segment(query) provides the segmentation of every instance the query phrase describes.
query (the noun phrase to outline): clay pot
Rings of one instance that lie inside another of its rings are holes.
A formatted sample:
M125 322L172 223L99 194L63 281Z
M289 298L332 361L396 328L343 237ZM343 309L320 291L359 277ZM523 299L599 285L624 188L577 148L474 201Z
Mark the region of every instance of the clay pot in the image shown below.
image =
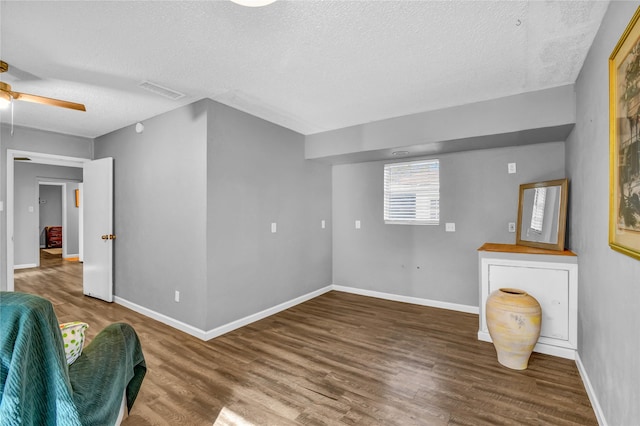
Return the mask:
M489 332L496 350L499 363L511 369L522 370L527 368L529 359L535 345L539 339L541 324L541 307L537 300L522 290L510 288L502 288L491 293L486 301L486 318Z

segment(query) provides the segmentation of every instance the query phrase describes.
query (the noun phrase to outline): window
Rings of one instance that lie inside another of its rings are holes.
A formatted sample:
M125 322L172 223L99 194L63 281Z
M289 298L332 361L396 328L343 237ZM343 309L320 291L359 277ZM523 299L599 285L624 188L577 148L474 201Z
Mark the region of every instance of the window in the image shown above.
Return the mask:
M384 217L385 223L394 224L439 225L439 160L432 159L410 162L386 164L384 168Z

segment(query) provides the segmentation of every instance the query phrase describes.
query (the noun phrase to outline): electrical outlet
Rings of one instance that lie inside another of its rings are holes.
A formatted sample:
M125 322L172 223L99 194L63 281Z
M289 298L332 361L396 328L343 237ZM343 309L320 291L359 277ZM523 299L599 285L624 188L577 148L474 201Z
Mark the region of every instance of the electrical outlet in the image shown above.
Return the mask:
M361 222L360 220L356 220L355 223L355 229L360 229L361 227Z
M445 226L445 231L448 232L455 232L455 223L446 223Z
M324 229L326 228L326 225L325 220L321 220L321 228Z
M271 223L271 231L272 233L276 233L277 231L277 223Z
M180 300L180 292L176 290L175 293L175 294L174 298L175 302L179 302Z
M511 174L515 174L516 172L516 163L508 163L508 173Z
M512 233L516 232L516 224L513 222L509 222L508 225L508 230L511 234Z

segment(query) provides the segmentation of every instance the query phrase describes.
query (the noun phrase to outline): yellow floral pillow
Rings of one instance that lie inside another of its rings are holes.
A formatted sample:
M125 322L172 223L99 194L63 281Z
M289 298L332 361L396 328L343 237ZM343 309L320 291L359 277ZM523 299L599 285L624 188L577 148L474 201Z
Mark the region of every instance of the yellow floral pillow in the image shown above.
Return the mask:
M63 339L67 363L69 366L79 357L82 352L85 338L85 330L89 327L87 323L77 321L59 324Z

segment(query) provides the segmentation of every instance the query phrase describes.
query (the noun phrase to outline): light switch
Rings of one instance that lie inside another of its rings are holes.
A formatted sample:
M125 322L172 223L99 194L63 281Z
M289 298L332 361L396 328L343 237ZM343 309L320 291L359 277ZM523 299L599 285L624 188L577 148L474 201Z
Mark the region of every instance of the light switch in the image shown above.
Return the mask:
M448 232L455 232L455 223L446 223L445 226L445 231Z
M361 227L361 222L360 220L356 220L355 223L355 229L360 229Z
M3 201L0 201L0 211L3 211L4 210L4 206Z
M508 173L511 174L515 174L516 172L516 163L508 163Z
M321 223L321 228L324 229L326 228L326 225L325 220L322 220Z
M516 224L512 222L509 222L508 225L508 231L512 233L516 232Z
M277 231L277 223L273 222L275 223L271 223L271 231L272 233L276 233Z
M34 211L34 207L33 206L29 206L28 208L28 212L31 213L35 212Z

